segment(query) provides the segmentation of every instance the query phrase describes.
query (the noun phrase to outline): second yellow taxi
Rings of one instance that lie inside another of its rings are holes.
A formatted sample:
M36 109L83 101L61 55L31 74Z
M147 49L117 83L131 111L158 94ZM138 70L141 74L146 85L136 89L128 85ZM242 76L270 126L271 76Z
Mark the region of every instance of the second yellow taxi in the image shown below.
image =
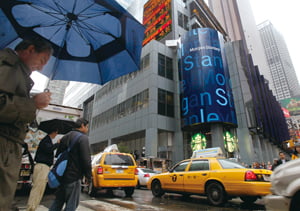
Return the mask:
M131 154L120 152L115 144L107 147L104 151L93 156L92 163L92 183L89 184L87 191L89 195L94 196L97 192L97 190L104 189L111 193L112 189L123 189L125 193L128 197L132 196L137 185L138 181L138 172L135 160Z
M206 195L209 202L213 205L222 205L229 199L235 197L240 197L245 203L252 203L261 197L270 194L270 176L273 171L262 169L249 169L244 167L238 163L224 158L209 157L207 158L195 158L184 160L175 165L169 172L156 175L150 178L147 184L148 189L152 189L152 194L156 197L161 197L165 192L174 193L179 193L185 195Z

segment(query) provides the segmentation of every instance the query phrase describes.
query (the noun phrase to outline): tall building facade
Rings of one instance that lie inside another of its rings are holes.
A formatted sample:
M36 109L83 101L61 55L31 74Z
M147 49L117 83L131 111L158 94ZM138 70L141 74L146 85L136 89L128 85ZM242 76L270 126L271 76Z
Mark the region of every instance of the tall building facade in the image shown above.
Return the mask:
M101 86L96 84L85 83L81 82L70 82L68 86L65 91L65 96L63 101L63 105L67 106L71 106L77 108L82 108L83 106L83 102L89 97L87 96L91 96L96 93L95 92L101 88Z
M279 33L270 21L266 21L258 25L258 27L263 44L265 53L267 57L268 64L270 68L271 74L275 85L274 94L278 100L280 100L293 97L300 96L300 88L298 79L288 51L287 46L282 35Z
M206 27L214 28L223 33L226 38L226 33L203 1L184 1L180 0L172 1L157 1L149 0L144 6L144 13L143 22L148 24L146 27L145 42L142 52L141 67L138 71L119 78L106 84L91 97L84 102L84 112L90 117L91 123L89 136L93 151L95 152L99 151L110 144L115 144L124 145L133 151L137 149L140 153L145 147L145 155L170 159L176 162L192 155L191 142L192 136L202 130L207 133L208 139L206 147L219 146L225 150L223 139L223 124L207 124L201 129L199 126L182 128L180 92L180 80L178 72L177 50L177 46L169 47L165 45L165 40L177 40L182 36L186 34L188 30ZM234 126L227 125L226 130L230 129L234 130ZM156 17L160 22L155 21Z
M209 0L209 6L213 13L217 18L220 23L227 33L231 41L235 41L244 40L248 51L252 56L254 64L259 66L260 73L264 76L266 80L269 84L270 89L273 90L274 88L273 82L270 71L267 61L266 56L263 49L263 45L258 31L256 25L255 19L253 14L249 0Z
M131 151L138 150L140 154L145 147L145 155L170 159L175 162L190 157L194 146L199 144L203 147L221 147L228 155L236 157L249 164L253 161L265 161L270 160L277 155L276 146L269 141L273 139L274 143L281 142L271 132L269 137L263 134L263 124L267 127L269 115L263 121L255 115L263 112L266 105L252 106L257 99L250 93L259 89L249 85L247 76L249 68L255 69L254 64L248 64L248 52L243 51L243 43L225 45L226 58L232 77L232 86L237 115L238 125L230 124L206 124L199 123L183 126L182 110L186 101L181 99L181 91L182 79L179 74L178 57L178 48L180 44L181 37L189 32L194 33L205 27L215 29L222 33L224 40L228 39L228 35L206 5L203 0L177 0L169 1L149 0L144 7L150 9L146 12L151 16L144 18L144 22L160 24L148 24L149 28L145 37L155 37L155 39L149 39L143 48L142 53L140 70L118 78L106 84L93 93L84 93L85 99L83 103L84 117L90 120L90 130L89 135L91 147L94 153L101 151L108 145L117 144ZM230 99L221 95L223 89L217 89L219 97L216 101L221 105ZM226 79L220 73L215 79L220 86ZM202 93L198 99L210 99L210 94ZM167 46L166 40L175 40L175 45ZM213 119L216 117L213 112L204 117ZM197 118L192 116L189 120L193 121ZM159 22L149 17L159 18ZM266 84L263 79L260 84ZM158 11L156 3L160 6ZM213 81L211 76L208 81ZM254 78L260 74L254 74ZM193 101L189 106L193 107ZM256 125L262 125L261 129ZM265 143L260 139L266 139ZM267 88L262 89L265 93ZM243 60L239 58L243 55Z
M228 34L229 38L232 42L227 44L227 56L231 57L235 54L235 59L231 58L229 63L229 68L232 80L238 123L238 127L237 132L239 139L240 152L251 160L272 160L272 156L276 156L278 149L283 147L283 142L289 138L287 126L279 104L273 95L274 85L264 48L258 29L257 29L249 0L210 0L208 4ZM274 122L278 123L282 129L277 134L278 130Z

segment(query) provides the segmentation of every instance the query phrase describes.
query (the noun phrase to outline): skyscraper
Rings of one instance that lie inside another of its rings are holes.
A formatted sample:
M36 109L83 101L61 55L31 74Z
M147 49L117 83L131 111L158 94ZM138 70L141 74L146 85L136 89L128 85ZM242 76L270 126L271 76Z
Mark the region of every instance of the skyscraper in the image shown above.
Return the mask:
M266 21L258 25L258 27L263 44L268 63L274 84L275 84L275 88L273 92L277 100L298 96L300 95L300 88L298 80L288 51L287 46L282 35L275 28L270 21Z
M260 38L259 33L257 29L255 19L251 9L251 6L249 0L209 0L209 6L220 23L227 33L231 41L243 40L246 42L248 53L250 53L253 59L254 64L258 66L260 72L265 78L268 81L270 89L273 91L274 87L269 67L266 60L266 55L264 54L262 42Z

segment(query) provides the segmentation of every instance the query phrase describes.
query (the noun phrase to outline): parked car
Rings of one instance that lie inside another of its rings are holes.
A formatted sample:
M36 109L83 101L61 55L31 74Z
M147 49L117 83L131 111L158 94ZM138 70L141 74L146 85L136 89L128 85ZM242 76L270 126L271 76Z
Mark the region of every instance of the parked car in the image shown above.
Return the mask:
M152 190L152 194L156 197L160 197L166 192L180 193L186 196L194 194L202 195L206 195L209 202L213 205L223 205L228 199L239 196L245 203L252 203L257 200L257 198L270 194L270 176L273 171L262 169L249 169L233 161L224 158L208 157L206 158L196 158L184 160L175 165L169 172L156 175L151 177L147 184L147 188Z
M146 168L137 168L138 172L138 183L137 188L140 188L142 186L147 186L147 183L150 178L151 176L152 178L152 176L157 174L154 170Z
M132 196L134 190L138 183L138 172L137 168L136 163L132 155L127 153L113 152L103 152L93 156L92 164L92 182L88 188L88 193L92 196L96 194L97 190L102 189L112 190L115 189L124 189L126 196Z
M300 159L296 159L280 165L276 167L271 177L271 182L272 188L271 186L272 195L265 196L264 199L265 205L268 210L277 211L296 211L300 210L300 178L299 174L300 170Z

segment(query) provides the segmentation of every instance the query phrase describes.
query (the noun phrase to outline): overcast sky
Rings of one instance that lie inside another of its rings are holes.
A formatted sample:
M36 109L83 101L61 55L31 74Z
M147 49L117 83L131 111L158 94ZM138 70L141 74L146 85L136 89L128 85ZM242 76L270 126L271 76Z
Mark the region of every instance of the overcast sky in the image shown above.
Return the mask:
M256 19L257 24L261 23L266 20L270 20L275 28L282 34L286 42L297 76L299 83L300 81L300 56L299 52L300 44L299 42L300 38L300 31L299 27L300 15L300 1L298 0L250 0L252 7L253 12Z

